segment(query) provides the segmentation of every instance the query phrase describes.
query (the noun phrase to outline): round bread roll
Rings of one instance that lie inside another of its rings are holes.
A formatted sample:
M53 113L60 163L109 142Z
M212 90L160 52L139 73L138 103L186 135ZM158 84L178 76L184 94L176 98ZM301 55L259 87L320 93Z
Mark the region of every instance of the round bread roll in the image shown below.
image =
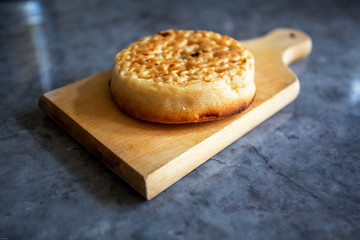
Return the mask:
M114 100L123 112L136 118L152 122L169 123L187 123L208 121L220 119L241 112L249 106L254 98L256 90L254 79L254 56L235 39L208 31L168 30L138 40L117 54L114 60L114 65L110 85L110 89Z

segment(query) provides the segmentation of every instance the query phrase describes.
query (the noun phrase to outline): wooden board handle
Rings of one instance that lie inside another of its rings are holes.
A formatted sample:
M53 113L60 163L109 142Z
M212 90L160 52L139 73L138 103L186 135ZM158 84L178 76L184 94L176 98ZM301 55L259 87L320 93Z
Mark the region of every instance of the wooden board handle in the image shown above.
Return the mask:
M312 47L312 42L310 37L305 33L301 31L295 29L287 28L279 28L272 31L264 36L251 41L241 41L244 45L248 47L252 50L252 46L264 46L260 49L258 48L259 51L264 51L271 52L281 58L282 62L287 65L297 60L304 58L310 54Z

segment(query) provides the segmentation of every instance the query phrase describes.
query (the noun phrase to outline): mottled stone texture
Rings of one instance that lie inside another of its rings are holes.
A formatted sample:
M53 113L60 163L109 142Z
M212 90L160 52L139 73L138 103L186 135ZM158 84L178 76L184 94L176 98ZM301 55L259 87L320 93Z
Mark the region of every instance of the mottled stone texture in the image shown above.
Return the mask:
M0 238L17 239L360 239L360 1L184 1L58 1L1 1L0 7ZM298 74L301 84L301 92L296 101L215 156L151 201L147 202L42 113L37 106L37 99L42 93L110 68L115 53L139 38L167 28L212 30L239 39L248 39L262 35L277 27L291 27L305 31L312 37L314 48L310 57L290 66Z

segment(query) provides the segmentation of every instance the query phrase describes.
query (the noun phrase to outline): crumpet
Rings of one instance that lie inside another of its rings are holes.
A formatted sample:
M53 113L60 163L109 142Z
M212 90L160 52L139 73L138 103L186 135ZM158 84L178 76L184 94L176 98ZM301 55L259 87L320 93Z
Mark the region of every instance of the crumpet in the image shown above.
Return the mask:
M200 122L221 119L240 112L247 108L254 99L256 89L254 81L254 57L248 50L237 41L229 37L208 31L167 30L139 40L117 54L114 60L114 65L110 85L110 89L114 100L122 111L136 118L152 122L171 123L183 123Z

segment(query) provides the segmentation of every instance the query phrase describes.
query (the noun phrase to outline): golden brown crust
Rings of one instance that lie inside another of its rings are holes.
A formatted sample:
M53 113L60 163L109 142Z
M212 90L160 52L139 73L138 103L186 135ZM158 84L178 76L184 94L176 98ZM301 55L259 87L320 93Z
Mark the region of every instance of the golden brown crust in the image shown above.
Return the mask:
M128 78L135 77L144 81L150 81L181 86L185 86L196 83L200 81L206 82L221 81L226 80L228 84L236 84L237 87L244 86L249 83L244 73L253 69L253 58L250 52L237 41L229 37L207 31L167 30L148 37L142 38L117 54L114 60L114 65L117 66L124 78Z
M234 39L211 32L201 31L169 30L141 39L117 54L114 60L114 68L110 87L114 100L119 106L121 110L134 117L148 121L166 123L179 123L200 122L221 119L242 111L250 105L255 95L254 72L254 59L250 52Z

